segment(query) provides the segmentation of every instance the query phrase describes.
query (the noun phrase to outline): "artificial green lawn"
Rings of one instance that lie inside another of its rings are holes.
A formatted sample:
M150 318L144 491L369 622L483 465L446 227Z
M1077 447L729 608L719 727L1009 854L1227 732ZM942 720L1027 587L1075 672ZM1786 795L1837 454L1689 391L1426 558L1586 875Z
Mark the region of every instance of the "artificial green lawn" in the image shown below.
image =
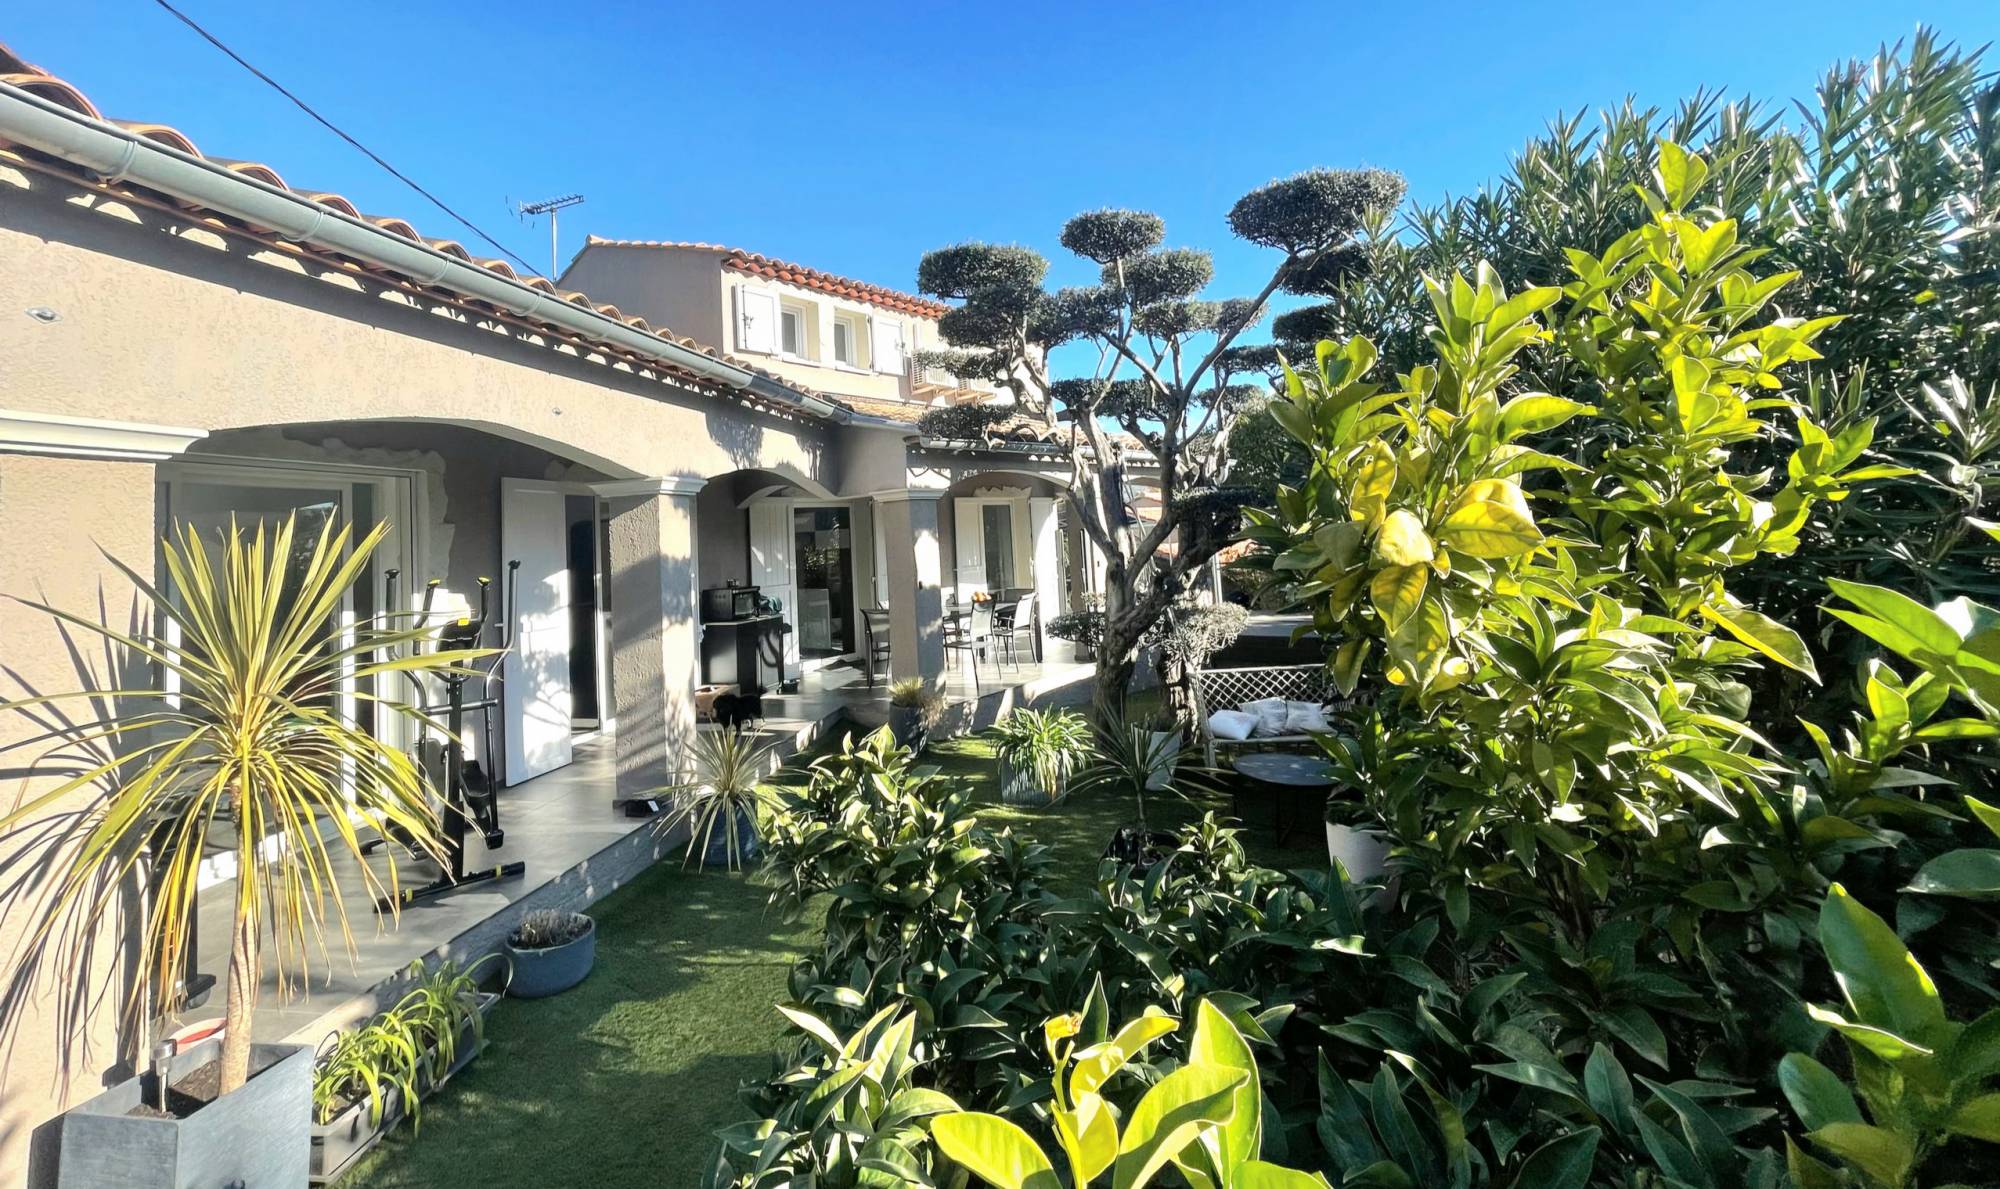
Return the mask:
M784 998L788 969L816 939L813 911L795 922L766 907L767 891L744 876L703 871L665 860L591 909L599 925L596 968L580 987L547 1000L502 1000L487 1023L488 1050L424 1108L420 1134L406 1125L369 1156L346 1184L359 1189L538 1189L696 1186L713 1151L713 1132L746 1115L736 1092L740 1082L769 1074L784 1022L771 1005ZM1075 797L1050 810L991 805L981 816L1053 846L1059 893L1087 888L1109 835L1134 817L1129 802L1111 798ZM984 740L965 738L933 745L925 759L990 801L997 786L997 763ZM1269 842L1269 804L1253 803L1247 811L1257 828L1245 836L1254 860L1279 867L1325 863L1320 842L1302 833L1293 840L1304 849L1278 850ZM1190 804L1168 794L1148 803L1152 826L1169 830L1209 809L1230 812L1226 797Z

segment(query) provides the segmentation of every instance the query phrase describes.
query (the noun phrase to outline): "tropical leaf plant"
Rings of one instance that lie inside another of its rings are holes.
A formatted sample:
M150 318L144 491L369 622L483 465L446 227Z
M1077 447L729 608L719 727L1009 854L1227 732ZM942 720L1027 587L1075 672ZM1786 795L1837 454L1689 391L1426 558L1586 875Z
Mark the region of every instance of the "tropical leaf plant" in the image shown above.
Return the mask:
M916 1017L891 1005L844 1037L822 1018L797 1007L779 1008L806 1039L807 1051L780 1076L750 1095L770 1116L723 1130L721 1150L703 1180L704 1189L780 1189L787 1186L927 1186L940 1183L943 1164L929 1140L935 1117L958 1110L952 1097L914 1083L922 1062L913 1049Z
M1818 930L1843 995L1840 1008L1812 1007L1813 1017L1842 1037L1854 1088L1809 1054L1791 1053L1779 1067L1780 1085L1806 1132L1808 1151L1793 1144L1788 1150L1790 1172L1801 1189L1821 1189L1842 1184L1833 1168L1843 1168L1871 1189L1897 1189L1917 1183L1924 1167L1956 1141L2000 1145L2000 1008L1967 1025L1951 1020L1929 975L1888 924L1836 885L1828 892Z
M351 527L328 524L314 539L298 539L294 517L275 526L231 527L211 539L182 524L161 544L161 585L112 557L146 602L156 629L120 630L61 608L30 602L68 630L99 638L132 667L150 667L154 683L33 695L0 704L0 711L33 715L45 730L13 747L42 747L41 762L69 769L0 819L0 832L28 829L78 794L90 799L70 825L23 947L31 955L47 945L60 977L80 984L90 976L80 941L117 922L131 878L149 870L152 896L136 932L141 970L126 1009L136 1025L151 993L174 985L187 960L199 871L206 844L225 843L235 857L220 1092L238 1088L248 1077L252 1017L267 948L283 989L309 978L312 949L325 954L328 921L352 950L342 871L350 860L367 895L393 901L399 876L392 846L385 877L365 862L362 846L379 831L409 840L421 855L441 857L440 814L419 765L390 742L394 734L348 716L342 698L441 730L414 707L382 692L398 686L384 676L453 673L491 650L422 648L435 629L372 622L341 629L335 613L389 530L385 522L356 541Z
M1325 1178L1262 1161L1264 1139L1263 1100L1252 1047L1226 1014L1206 999L1199 1004L1187 1062L1158 1078L1122 1117L1107 1095L1108 1084L1151 1043L1178 1030L1181 1021L1160 1011L1143 1014L1112 1032L1101 995L1085 1011L1052 1018L1044 1026L1044 1040L1053 1068L1049 1114L1068 1178L1059 1178L1054 1163L1021 1125L999 1115L977 1112L946 1112L932 1122L932 1135L940 1151L996 1189L1083 1189L1108 1173L1115 1189L1145 1189L1171 1168L1197 1189L1327 1189Z

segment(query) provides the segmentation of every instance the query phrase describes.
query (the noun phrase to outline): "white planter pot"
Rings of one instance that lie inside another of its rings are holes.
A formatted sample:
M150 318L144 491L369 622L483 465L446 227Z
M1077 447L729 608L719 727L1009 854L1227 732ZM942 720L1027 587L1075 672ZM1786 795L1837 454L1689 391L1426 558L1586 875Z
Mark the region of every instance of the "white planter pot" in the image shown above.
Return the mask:
M1177 755L1182 746L1180 732L1148 732L1148 755L1164 750L1167 755ZM1171 763L1162 763L1152 767L1145 786L1148 791L1158 791L1168 788L1174 775Z
M1330 859L1340 865L1351 882L1375 882L1387 873L1386 859L1391 848L1390 839L1382 831L1357 828L1326 822L1326 834Z

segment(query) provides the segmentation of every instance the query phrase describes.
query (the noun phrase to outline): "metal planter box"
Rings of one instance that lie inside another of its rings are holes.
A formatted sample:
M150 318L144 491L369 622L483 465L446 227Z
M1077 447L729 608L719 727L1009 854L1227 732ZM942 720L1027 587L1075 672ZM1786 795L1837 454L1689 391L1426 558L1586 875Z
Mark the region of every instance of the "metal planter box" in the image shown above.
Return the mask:
M310 1181L314 1185L333 1185L351 1171L357 1161L398 1126L406 1114L399 1090L388 1091L379 1124L371 1124L367 1101L355 1102L328 1123L312 1125ZM426 1099L475 1058L483 1046L475 1046L471 1020L461 1024L454 1062L434 1082L419 1074L419 1091ZM483 1017L500 998L499 994L482 993L478 1008Z
M209 1103L182 1119L130 1115L142 1102L140 1078L127 1079L62 1116L57 1185L63 1189L205 1189L231 1185L249 1189L293 1189L306 1183L310 1161L312 1051L302 1045L252 1045L249 1078L244 1086ZM168 1069L172 1082L219 1057L220 1040L208 1040L175 1057Z

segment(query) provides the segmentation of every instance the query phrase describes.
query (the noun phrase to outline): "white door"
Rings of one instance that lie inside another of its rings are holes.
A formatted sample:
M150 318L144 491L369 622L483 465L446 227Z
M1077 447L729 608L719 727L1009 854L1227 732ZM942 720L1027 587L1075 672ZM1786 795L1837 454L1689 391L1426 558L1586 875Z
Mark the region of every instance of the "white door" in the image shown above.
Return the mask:
M503 715L507 785L517 784L572 762L571 597L567 550L566 488L560 484L508 479L501 484L501 573L495 577L504 592L511 584L515 602L505 610L511 617L512 646L504 660ZM521 563L509 581L509 563Z
M787 675L799 672L802 666L800 650L800 622L794 566L793 504L788 500L764 499L749 504L750 581L763 596L779 600L784 618L795 629L784 636L784 668Z

